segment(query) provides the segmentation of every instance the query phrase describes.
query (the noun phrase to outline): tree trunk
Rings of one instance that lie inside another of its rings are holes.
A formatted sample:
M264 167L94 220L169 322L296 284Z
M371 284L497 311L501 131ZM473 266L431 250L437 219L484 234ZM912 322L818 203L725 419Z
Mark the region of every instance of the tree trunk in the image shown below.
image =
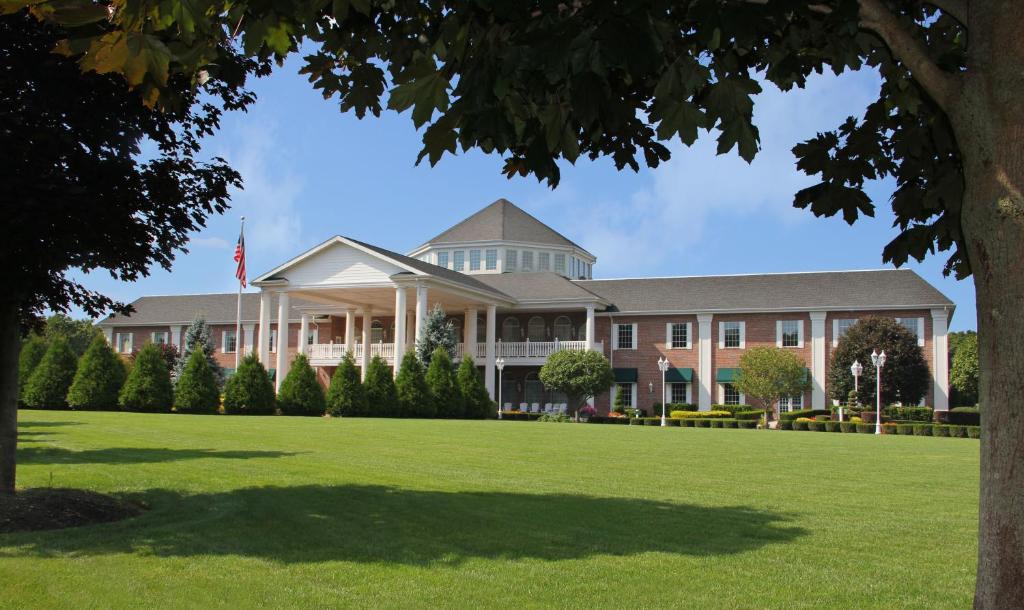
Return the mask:
M18 375L18 361L21 342L18 309L14 302L0 302L0 494L13 494L15 490L16 468Z

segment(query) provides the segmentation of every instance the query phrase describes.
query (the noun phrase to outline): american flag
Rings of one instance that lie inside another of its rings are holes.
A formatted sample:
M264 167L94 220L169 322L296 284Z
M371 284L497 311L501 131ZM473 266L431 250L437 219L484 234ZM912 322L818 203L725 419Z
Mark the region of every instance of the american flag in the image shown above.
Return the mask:
M240 232L234 253L234 261L237 262L236 277L240 282L242 287L245 288L247 284L246 279L245 247L244 236L244 232Z

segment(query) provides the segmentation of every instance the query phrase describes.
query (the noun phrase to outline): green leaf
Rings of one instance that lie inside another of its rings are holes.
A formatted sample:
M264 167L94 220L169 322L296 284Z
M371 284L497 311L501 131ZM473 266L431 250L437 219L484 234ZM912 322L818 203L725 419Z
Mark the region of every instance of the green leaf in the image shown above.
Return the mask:
M717 154L721 155L730 151L733 147L737 145L739 156L748 162L752 161L758 150L759 135L756 128L744 117L737 116L731 120L725 121L719 125L721 133L718 139Z
M699 129L707 126L707 118L696 105L686 101L660 103L657 112L652 111L652 120L660 120L657 129L657 137L662 140L668 140L678 134L681 141L688 146L692 145L697 139Z
M393 88L389 98L388 107L397 111L402 112L410 107L414 106L412 117L417 129L430 119L435 109L443 111L448 107L449 97L447 92L448 82L439 71L411 81Z

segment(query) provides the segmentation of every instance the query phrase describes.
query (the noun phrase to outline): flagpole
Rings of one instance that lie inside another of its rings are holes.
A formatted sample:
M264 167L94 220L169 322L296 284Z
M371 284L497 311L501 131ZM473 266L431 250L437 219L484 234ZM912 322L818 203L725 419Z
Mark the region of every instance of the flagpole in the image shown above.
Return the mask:
M242 282L241 278L238 278L238 291L236 311L236 331L235 368L237 371L239 364L239 357L241 341L241 310L242 288ZM240 235L244 235L244 227L245 217L241 216L241 230Z

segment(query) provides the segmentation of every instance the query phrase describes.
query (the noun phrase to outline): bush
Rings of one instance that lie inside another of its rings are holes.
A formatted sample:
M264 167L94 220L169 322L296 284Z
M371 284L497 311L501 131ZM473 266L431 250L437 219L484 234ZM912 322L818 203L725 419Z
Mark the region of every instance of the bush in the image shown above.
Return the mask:
M76 373L76 358L65 340L57 338L51 341L42 358L29 378L24 391L24 401L26 406L34 408L49 409L67 408L67 395Z
M840 429L842 433L852 433L857 432L857 423L848 421L843 421L845 422L840 422Z
M317 379L314 369L309 365L308 360L304 354L298 354L293 362L289 371L281 383L277 398L278 405L284 415L322 416L326 411L326 402L324 393Z
M711 428L722 428L723 426L724 419L711 419L710 422Z
M566 423L572 423L572 418L565 414L557 413L541 413L535 421L543 422ZM437 358L437 354L435 351L434 358L435 360ZM433 366L433 359L430 365Z
M949 428L949 436L956 438L967 438L966 426L955 425L951 425Z
M699 409L698 405L691 403L670 403L666 405L666 411L669 412L677 410L680 411L698 411Z
M726 419L714 420L716 421L720 421L722 425L721 427L726 428L737 428L738 420L729 418L731 419Z
M435 413L433 399L426 383L424 370L420 361L414 352L408 351L403 358L396 381L396 390L400 407L400 413L402 417L433 417Z
M710 406L712 411L727 411L733 414L743 411L750 411L755 409L753 406L745 404L730 405L726 404L714 404Z
M829 420L822 423L824 430L828 432L841 432L840 422L836 421Z
M47 351L47 345L42 336L33 334L22 344L19 356L18 371L18 396L19 404L24 404L24 393L27 383L35 369Z
M761 409L751 409L753 410L738 411L734 412L733 417L738 420L751 420L758 421L764 418L765 411Z
M736 422L737 426L735 427L742 429L756 429L759 423L757 420L751 420L737 419Z
M856 423L856 429L858 433L870 434L874 434L875 430L875 425L867 423Z
M968 437L974 439L980 439L981 434L979 426L966 426L965 428L967 432Z
M777 423L777 430L793 430L793 420L779 420Z
M206 355L202 349L195 349L189 357L177 382L174 394L174 405L176 410L181 413L216 413L219 409L220 395L214 371L209 367Z
M433 353L425 377L426 382L434 401L436 416L446 418L461 418L466 414L462 396L458 385L453 364L448 352L443 348L439 347Z
M809 425L813 420L806 418L799 418L794 420L793 421L793 430L800 431L805 431L809 430Z
M373 357L369 364L363 385L365 392L367 407L367 416L396 417L399 413L397 394L392 371L383 358L378 355Z
M825 427L825 422L817 420L813 420L806 422L807 428L810 431L824 431Z
M464 402L465 417L479 419L493 417L496 412L497 406L491 399L472 358L465 354L458 368L456 376L460 393Z
M935 424L932 429L932 436L941 437L946 437L950 436L950 426L947 425Z
M365 389L360 379L360 372L357 368L352 353L347 351L332 375L328 390L326 394L326 410L333 416L353 417L366 415L369 410Z
M897 424L893 423L883 423L881 427L883 434L897 434Z
M678 419L667 418L666 421L666 426L669 427L678 427L682 424L681 423L682 420Z
M674 421L678 421L681 427L696 427L696 419L692 418L686 418L684 419L677 419Z
M793 420L800 418L812 418L818 415L830 415L832 411L825 409L816 410L810 409L803 410L800 410L781 413L779 417L780 421Z
M888 419L909 421L932 422L934 411L931 407L888 406L883 408L883 417Z
M276 408L276 400L274 387L267 372L254 352L243 358L235 372L226 382L224 396L224 411L228 414L257 415L274 413Z
M913 424L913 432L915 436L932 436L933 430L933 424Z
M679 419L694 418L705 419L724 418L731 418L732 414L728 411L715 410L707 411L672 411L670 417Z
M173 401L173 395L169 371L158 347L151 343L146 345L136 354L133 364L119 395L119 404L122 408L130 411L151 412L170 412Z
M648 426L660 426L660 417L645 417L640 419L643 425Z
M710 428L711 426L712 419L703 419L697 418L699 419L694 419L694 426L701 428Z
M118 410L118 395L127 375L124 363L108 344L103 336L97 336L80 359L73 381L67 394L67 402L70 407L81 410Z
M905 423L901 423L896 426L897 433L901 435L913 435L914 431L915 424Z
M955 407L946 413L946 422L955 425L970 425L975 426L980 424L981 413L979 408L975 407Z

